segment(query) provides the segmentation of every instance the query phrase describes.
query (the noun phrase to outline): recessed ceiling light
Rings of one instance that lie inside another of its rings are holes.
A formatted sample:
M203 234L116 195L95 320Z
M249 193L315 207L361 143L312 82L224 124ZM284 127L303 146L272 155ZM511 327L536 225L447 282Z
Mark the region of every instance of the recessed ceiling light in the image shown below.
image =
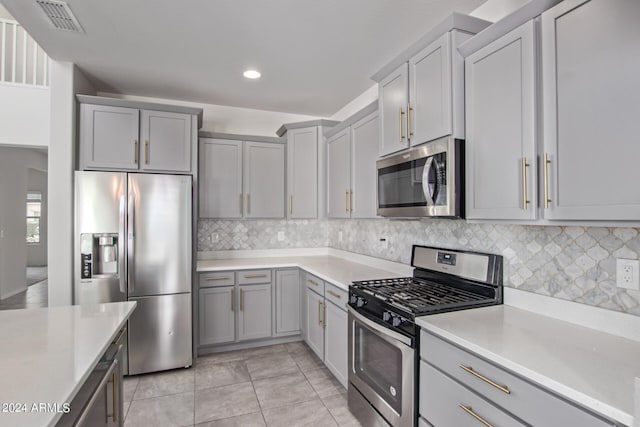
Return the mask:
M261 77L261 73L255 70L246 70L243 74L245 78L252 79L256 79Z

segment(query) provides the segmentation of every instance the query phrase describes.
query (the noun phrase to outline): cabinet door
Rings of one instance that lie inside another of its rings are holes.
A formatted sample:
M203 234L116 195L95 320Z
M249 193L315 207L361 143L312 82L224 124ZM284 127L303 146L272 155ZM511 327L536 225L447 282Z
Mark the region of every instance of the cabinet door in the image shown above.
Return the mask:
M637 142L637 127L640 114L640 86L636 78L640 75L638 47L640 43L640 2L633 0L621 0L613 2L605 0L566 0L542 14L542 61L544 156L549 160L541 166L549 173L543 183L543 193L549 196L542 202L544 218L576 220L638 220L640 216L640 194L638 187L640 171L636 163L640 157L640 146Z
M377 151L379 136L379 126L378 113L376 112L351 125L351 192L350 209L352 218L375 218L377 209L377 174L376 161L378 155Z
M535 219L537 210L536 184L537 180L536 166L535 71L534 21L530 21L466 58L465 62L466 90L466 217L472 219L512 219L516 220Z
M412 146L426 142L452 133L451 50L451 34L447 32L437 40L410 59L409 64L409 97L412 111L408 111L410 122L409 136Z
M204 345L231 342L235 340L235 318L234 314L235 294L235 289L232 285L225 287L216 287L200 289L199 294L199 345Z
M305 281L306 276L306 272L300 270L298 276L299 280L300 314L300 333L303 339L307 342L307 316L308 310L307 293L307 287Z
M146 110L141 110L141 141L143 145L141 155L141 169L152 171L187 172L191 171L191 115L186 114Z
M276 271L275 297L275 306L276 320L275 331L277 335L297 334L300 330L300 320L299 316L300 310L300 288L299 271L297 270L280 270Z
M244 153L244 188L245 206L244 217L249 218L285 218L285 203L284 199L285 189L285 152L283 144L252 142L245 142Z
M199 212L201 218L241 218L243 202L242 191L242 141L200 138L199 196Z
M114 169L137 170L139 162L139 110L130 108L117 107L87 104L81 104L81 129L80 144L83 155L84 167L91 169Z
M317 202L318 194L318 132L316 127L311 128L295 129L288 132L288 190L289 199L288 204L288 218L317 218L318 214Z
M406 62L379 83L379 101L378 99L380 118L380 137L379 155L382 156L399 151L409 146L406 124L406 111L408 100L408 65Z
M321 360L324 360L324 329L323 324L324 306L324 297L319 295L308 288L306 289L307 327L306 341L308 345Z
M238 341L270 337L271 335L271 284L262 284L260 285L247 285L239 286L238 323Z
M350 128L348 128L330 138L327 142L327 181L328 179L327 208L328 216L332 218L348 218L350 215L350 200L351 196L350 191Z
M348 360L347 354L348 342L348 327L347 312L341 309L331 302L325 302L325 359L325 363L328 368L336 377L344 387L347 387L347 372Z

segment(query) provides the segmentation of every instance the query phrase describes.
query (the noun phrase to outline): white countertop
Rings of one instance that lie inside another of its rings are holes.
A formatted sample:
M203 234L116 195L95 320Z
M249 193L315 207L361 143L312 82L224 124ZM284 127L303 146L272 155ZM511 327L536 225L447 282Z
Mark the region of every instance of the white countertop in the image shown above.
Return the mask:
M421 317L416 320L419 326L562 395L584 406L629 426L634 425L634 378L640 376L640 343L635 341L506 305L488 307Z
M408 274L381 269L368 264L361 263L330 255L314 255L308 256L268 257L204 260L197 261L197 271L201 272L272 268L285 268L290 267L303 269L319 278L346 290L353 281L397 277L401 277Z
M39 426L54 425L63 413L55 412L31 412L33 404L45 403L62 405L71 401L97 363L135 308L136 302L113 303L34 309L0 311L0 342L2 346L0 353L0 404L26 404L27 413L6 413L0 408L0 426Z

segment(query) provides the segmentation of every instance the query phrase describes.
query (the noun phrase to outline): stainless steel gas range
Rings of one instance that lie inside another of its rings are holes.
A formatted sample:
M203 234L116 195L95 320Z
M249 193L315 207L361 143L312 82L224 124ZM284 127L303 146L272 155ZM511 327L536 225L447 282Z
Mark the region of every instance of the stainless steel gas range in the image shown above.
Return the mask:
M349 290L349 339L348 403L350 410L364 426L393 426L398 427L413 426L417 424L419 327L415 325L415 318L420 316L498 304L502 304L502 282L503 256L474 252L413 245L412 252L413 277L354 282Z

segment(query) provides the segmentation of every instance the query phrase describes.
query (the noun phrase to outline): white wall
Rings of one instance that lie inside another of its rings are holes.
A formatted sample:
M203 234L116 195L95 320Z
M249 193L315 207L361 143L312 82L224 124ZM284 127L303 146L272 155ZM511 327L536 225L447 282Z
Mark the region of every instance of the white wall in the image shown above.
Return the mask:
M514 11L530 1L531 0L488 0L469 14L469 15L492 22L496 22Z
M47 265L47 236L48 230L47 223L47 206L48 202L47 195L47 171L31 168L28 171L28 177L27 188L29 192L39 192L41 196L40 238L40 242L27 244L27 266L42 266Z
M203 109L203 125L202 130L236 134L271 136L276 136L276 132L282 124L318 119L320 117L269 111L190 102L137 96L107 93L98 93L99 95L123 99L195 107Z
M73 173L76 163L77 105L74 94L95 94L95 89L81 72L73 63L51 60L51 73L50 82L51 100L50 109L51 113L50 132L48 192L49 198L49 223L56 226L49 228L48 241L48 284L48 298L49 306L71 305L72 301L73 278L72 273L73 233Z
M50 92L48 88L21 86L6 84L0 84L0 144L7 145L26 146L47 147L49 143L50 99Z
M26 197L28 186L28 168L47 169L47 159L46 152L40 150L12 147L0 147L0 279L0 299L4 299L23 291L26 287L27 246L26 239Z

